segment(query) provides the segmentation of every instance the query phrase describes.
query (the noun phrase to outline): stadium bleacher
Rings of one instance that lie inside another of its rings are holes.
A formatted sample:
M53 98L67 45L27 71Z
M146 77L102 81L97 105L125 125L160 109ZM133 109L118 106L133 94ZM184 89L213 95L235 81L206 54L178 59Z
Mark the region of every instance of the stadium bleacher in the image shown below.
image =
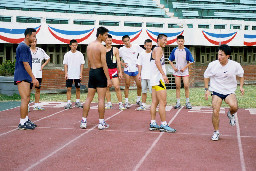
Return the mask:
M160 0L161 4L165 5L165 7L169 8L169 11L174 13L174 16L180 18L195 18L216 19L240 20L243 20L256 21L256 13L255 15L256 7L256 0L181 0L183 1L175 0Z

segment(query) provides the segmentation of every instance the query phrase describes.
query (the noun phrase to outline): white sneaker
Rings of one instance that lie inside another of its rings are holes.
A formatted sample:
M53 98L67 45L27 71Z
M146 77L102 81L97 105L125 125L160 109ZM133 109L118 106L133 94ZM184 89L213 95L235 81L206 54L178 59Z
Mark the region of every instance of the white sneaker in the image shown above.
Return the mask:
M219 139L220 133L218 131L214 131L214 132L211 138L213 142L214 141L218 141Z
M101 130L109 128L109 125L104 121L103 123L99 123L98 125L98 129Z
M125 110L126 109L123 105L119 104L119 110Z
M42 107L40 106L36 106L32 109L35 110L46 110Z
M80 128L82 129L86 129L87 125L87 122L82 120L80 124Z
M231 115L230 111L228 111L227 116L230 120L230 124L231 126L235 126L236 125L235 114Z
M131 104L127 102L125 102L125 108L127 109L131 107Z

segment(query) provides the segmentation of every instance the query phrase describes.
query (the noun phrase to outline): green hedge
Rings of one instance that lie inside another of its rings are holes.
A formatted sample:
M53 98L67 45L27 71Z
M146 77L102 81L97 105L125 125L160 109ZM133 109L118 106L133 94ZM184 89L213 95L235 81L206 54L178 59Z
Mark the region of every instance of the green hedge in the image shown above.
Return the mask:
M15 65L15 61L13 62L9 60L6 60L5 62L0 65L0 76L12 76L14 75Z

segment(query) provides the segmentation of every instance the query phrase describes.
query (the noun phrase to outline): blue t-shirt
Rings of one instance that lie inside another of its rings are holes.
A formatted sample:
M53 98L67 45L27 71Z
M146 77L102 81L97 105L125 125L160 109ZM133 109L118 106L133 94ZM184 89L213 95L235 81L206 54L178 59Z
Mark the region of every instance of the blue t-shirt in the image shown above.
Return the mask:
M25 80L29 82L32 82L32 78L30 76L27 72L24 66L23 62L29 62L29 64L32 70L32 57L30 49L29 45L28 47L24 42L21 42L18 46L16 50L16 59L14 75L14 81L23 81Z

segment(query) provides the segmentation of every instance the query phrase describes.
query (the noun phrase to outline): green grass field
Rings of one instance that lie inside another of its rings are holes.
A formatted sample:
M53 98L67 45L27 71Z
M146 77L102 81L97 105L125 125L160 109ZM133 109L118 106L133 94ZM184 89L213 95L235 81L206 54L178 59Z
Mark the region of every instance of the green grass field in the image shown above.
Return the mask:
M245 95L243 97L240 93L239 88L238 86L236 93L238 101L238 103L240 108L256 108L256 85L245 85L244 87L245 91ZM211 97L208 101L204 100L204 94L205 92L203 88L190 88L190 101L193 107L194 106L211 106ZM66 102L66 94L41 94L41 98L40 101L57 101ZM175 105L176 101L176 90L174 89L170 89L168 90L167 91L167 105ZM9 96L4 95L0 95L0 101L17 101L21 100L19 95ZM130 90L129 93L129 102L134 104L136 100L137 93L136 90ZM181 89L181 104L184 105L185 103L185 96L184 89ZM118 102L114 91L111 92L112 103L116 103ZM81 93L81 101L84 102L86 98L87 94L85 93ZM148 104L152 103L151 102L151 96L148 92L147 103ZM75 101L76 98L74 92L72 95L72 101ZM94 98L92 102L97 102L97 92ZM31 98L31 100L34 101L34 96L32 93ZM227 106L224 101L222 107L227 107ZM124 97L123 90L122 91L123 100L124 102Z

